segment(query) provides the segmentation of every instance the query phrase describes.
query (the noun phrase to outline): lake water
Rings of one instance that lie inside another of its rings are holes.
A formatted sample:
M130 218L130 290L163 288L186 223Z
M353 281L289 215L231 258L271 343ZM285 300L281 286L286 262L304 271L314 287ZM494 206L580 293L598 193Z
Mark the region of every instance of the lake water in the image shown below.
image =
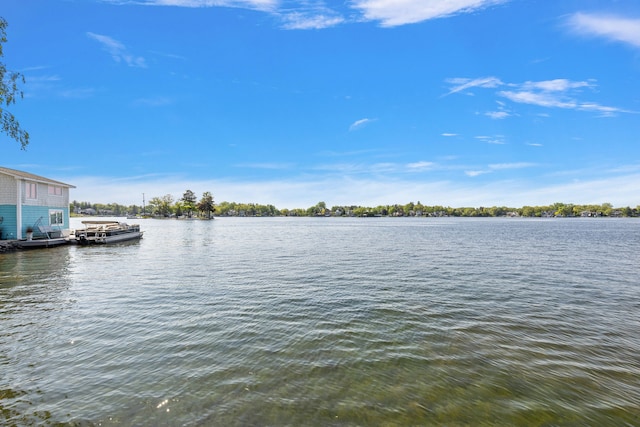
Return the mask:
M237 426L582 425L640 425L640 220L634 219L271 218L222 218L210 221L138 220L146 234L142 241L91 247L73 246L0 255L0 425Z

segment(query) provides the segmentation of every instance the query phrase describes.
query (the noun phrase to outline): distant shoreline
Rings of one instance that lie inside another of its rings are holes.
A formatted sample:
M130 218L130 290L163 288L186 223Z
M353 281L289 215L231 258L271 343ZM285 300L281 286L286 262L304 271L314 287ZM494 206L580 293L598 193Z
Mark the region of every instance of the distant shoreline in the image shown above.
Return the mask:
M269 204L223 202L213 205L213 211L198 210L198 204L187 205L180 200L173 203L161 202L161 198L154 198L146 205L141 206L137 205L124 206L116 203L106 204L73 201L70 205L71 216L138 216L160 218L191 217L228 217L232 216L245 217L285 217L289 216L304 217L536 217L541 218L564 217L640 217L640 205L634 207L615 207L609 203L584 205L557 203L541 206L525 206L518 208L500 206L484 207L451 207L438 205L432 206L411 202L406 204L382 205L371 207L352 205L344 205L328 207L323 201L305 209L279 209Z

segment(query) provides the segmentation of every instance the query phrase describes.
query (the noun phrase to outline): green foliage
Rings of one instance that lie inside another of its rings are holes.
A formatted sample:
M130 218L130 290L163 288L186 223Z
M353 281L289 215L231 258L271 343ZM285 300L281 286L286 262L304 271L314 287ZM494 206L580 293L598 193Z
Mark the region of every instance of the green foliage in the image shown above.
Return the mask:
M172 207L174 202L173 196L169 194L162 197L154 197L149 201L149 205L152 214L157 216L168 217L172 215L173 209Z
M115 216L136 215L142 211L142 207L134 205L126 206L115 203L105 204L100 203L80 202L75 200L70 203L70 212L73 214L83 214L94 211L96 215L111 216Z
M212 194L209 192L204 192L202 198L198 204L197 207L200 212L205 214L208 219L210 219L212 214L215 210L214 202Z
M15 103L17 99L23 97L23 92L19 90L18 83L24 84L25 80L23 75L17 72L8 71L4 63L0 61L0 122L2 126L2 132L21 144L21 149L25 150L29 142L29 133L23 130L16 118L12 113L5 108ZM6 31L8 24L4 18L0 17L0 59L3 55L3 44L7 42Z
M170 194L160 197L153 197L149 202L149 209L155 217L179 217L185 215L191 217L191 213L195 210L204 218L210 218L214 213L218 216L257 216L262 217L285 216L339 216L372 217L384 216L399 217L441 217L445 216L462 217L552 217L556 216L573 217L598 217L602 216L621 217L640 217L640 205L634 208L628 207L615 208L609 203L586 205L579 205L559 203L541 206L524 206L520 208L514 208L502 206L484 207L461 207L455 208L436 205L430 206L411 202L404 205L382 205L371 207L351 205L347 206L334 205L329 209L324 201L308 208L283 209L281 210L270 204L240 203L224 201L215 205L213 195L209 192L204 192L200 201L196 203L195 194L188 189L180 200L175 201ZM127 207L116 204L95 204L73 201L70 206L72 213L84 209L91 208L101 215L116 215L137 214L143 210L140 206L132 205Z
M193 211L196 207L197 198L194 193L190 190L186 190L181 200L183 210L187 215L191 219Z

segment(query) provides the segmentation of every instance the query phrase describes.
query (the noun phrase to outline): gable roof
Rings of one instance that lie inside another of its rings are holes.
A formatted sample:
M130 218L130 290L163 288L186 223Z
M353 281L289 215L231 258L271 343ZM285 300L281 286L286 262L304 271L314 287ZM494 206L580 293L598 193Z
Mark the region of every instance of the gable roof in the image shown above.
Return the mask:
M43 177L38 175L3 167L0 167L0 174L4 174L20 179L25 179L42 183L56 185L69 188L76 188L75 186Z

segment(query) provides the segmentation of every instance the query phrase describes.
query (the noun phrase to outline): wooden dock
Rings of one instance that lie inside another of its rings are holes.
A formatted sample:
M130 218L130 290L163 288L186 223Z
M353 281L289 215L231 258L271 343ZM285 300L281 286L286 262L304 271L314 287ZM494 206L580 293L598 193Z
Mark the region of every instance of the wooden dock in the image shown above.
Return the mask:
M17 240L0 240L0 254L3 253L12 252L17 250L18 249Z

